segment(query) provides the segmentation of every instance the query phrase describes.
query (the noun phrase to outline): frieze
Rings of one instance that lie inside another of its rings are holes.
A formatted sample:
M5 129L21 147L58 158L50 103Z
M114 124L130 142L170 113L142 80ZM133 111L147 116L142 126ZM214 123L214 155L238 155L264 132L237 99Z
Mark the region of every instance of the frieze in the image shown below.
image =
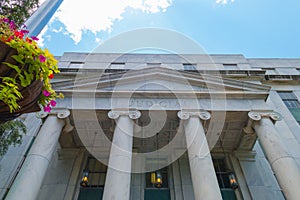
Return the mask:
M262 110L265 108L269 110L267 105L264 106L265 103L264 100L245 100L241 99L237 100L227 99L218 99L214 100L203 98L183 98L179 99L173 98L108 98L110 97L96 98L92 96L90 97L77 97L73 98L67 97L62 101L58 102L58 106L63 107L70 109L78 109L97 110L101 109L105 110L109 110L118 108L122 108L144 110L179 110L186 109L199 110L199 109L220 111L229 110L237 111Z

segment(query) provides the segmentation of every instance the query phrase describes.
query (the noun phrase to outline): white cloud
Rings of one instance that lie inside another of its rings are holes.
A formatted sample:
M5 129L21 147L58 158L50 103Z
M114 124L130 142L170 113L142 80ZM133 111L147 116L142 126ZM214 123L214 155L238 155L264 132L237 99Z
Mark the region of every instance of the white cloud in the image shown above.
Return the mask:
M101 38L97 37L96 36L95 41L96 43L100 44L102 42Z
M39 40L37 42L40 47L44 47L44 45L45 39L50 40L51 38L51 36L47 35L46 36L47 27L43 28L41 32L38 36Z
M216 0L216 3L221 4L226 4L230 1L230 2L234 2L234 0L220 0Z
M173 0L108 0L90 0L80 1L68 0L64 0L59 9L56 13L53 19L50 23L56 20L61 21L65 26L67 31L72 39L77 43L81 40L83 31L87 30L91 31L95 34L100 31L106 31L110 32L115 21L123 19L122 15L127 8L131 8L135 9L140 10L146 13L150 13L165 12L167 8L171 5Z

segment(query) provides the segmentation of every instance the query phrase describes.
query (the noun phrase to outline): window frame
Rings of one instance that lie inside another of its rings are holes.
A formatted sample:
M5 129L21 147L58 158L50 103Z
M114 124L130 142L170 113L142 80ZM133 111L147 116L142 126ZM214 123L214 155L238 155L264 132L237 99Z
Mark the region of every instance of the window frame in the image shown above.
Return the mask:
M196 71L197 69L197 64L193 63L182 63L183 67L183 70L186 71Z

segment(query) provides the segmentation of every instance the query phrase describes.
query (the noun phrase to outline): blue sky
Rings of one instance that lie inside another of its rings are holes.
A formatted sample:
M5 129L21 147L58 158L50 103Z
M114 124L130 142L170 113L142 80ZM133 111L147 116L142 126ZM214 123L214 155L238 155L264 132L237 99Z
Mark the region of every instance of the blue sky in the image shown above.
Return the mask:
M207 53L214 54L243 54L247 57L300 57L300 1L296 0L288 0L284 1L274 0L237 0L233 1L199 0L117 0L110 1L98 0L89 0L81 1L87 5L82 5L79 1L69 0L64 0L61 7L41 34L41 44L48 49L55 55L61 55L65 52L90 52L103 42L121 33L135 29L152 27L173 30L182 34L197 42ZM81 11L80 15L77 13Z

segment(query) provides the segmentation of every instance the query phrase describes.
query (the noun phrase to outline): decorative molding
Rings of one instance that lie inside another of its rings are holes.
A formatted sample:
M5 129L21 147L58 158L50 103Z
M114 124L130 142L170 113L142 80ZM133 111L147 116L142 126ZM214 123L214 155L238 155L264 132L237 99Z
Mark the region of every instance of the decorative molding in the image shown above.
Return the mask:
M251 111L247 113L249 118L248 121L246 125L243 129L243 134L240 140L240 141L238 149L252 149L255 143L257 137L253 128L253 124L256 122L260 121L263 117L271 118L273 122L276 121L283 119L279 113L270 111L271 112L257 111Z
M112 119L116 119L120 117L121 115L125 115L129 116L130 119L137 119L141 116L141 112L136 110L111 110L110 112L109 110L108 117Z
M209 120L211 118L211 114L207 111L200 111L199 115L200 119L205 120Z
M37 118L43 119L47 117L49 115L58 115L56 116L60 119L64 119L70 116L70 111L68 109L62 108L53 108L50 112L46 112L42 111L36 113Z
M139 111L129 111L129 117L132 119L136 119L140 118L141 114L141 112Z
M36 117L40 119L43 119L47 117L49 113L42 111L36 113Z
M72 125L71 124L69 117L65 118L65 125L62 131L64 133L69 133L73 131L74 130L74 126Z
M185 120L189 119L191 117L196 117L194 116L198 117L203 120L209 120L211 117L210 113L207 111L198 111L194 112L186 111L179 111L177 114L177 115L180 119Z
M64 119L70 116L70 111L66 109L62 109L60 110L53 110L53 114L56 114L59 119Z
M75 87L82 86L89 84L94 85L100 81L102 83L97 85L101 88L113 85L117 83L121 80L124 83L129 83L136 82L138 79L143 81L156 79L161 80L172 80L177 83L183 81L183 83L189 82L193 82L193 86L202 86L203 88L207 88L207 83L216 85L224 87L235 90L240 89L247 91L265 91L269 92L271 87L267 85L246 82L238 80L228 79L220 80L222 79L221 74L218 78L219 70L212 70L213 74L208 74L204 77L198 73L188 73L184 71L178 71L173 69L161 67L153 67L149 68L138 69L131 71L124 71L119 74L115 74L112 78L110 74L103 74L100 80L98 76L94 73L93 69L89 69L85 71L91 73L87 76L79 81L76 81L79 85L75 86ZM59 88L74 88L74 83L74 81L68 79L61 82L54 83ZM238 70L239 72L244 70ZM262 71L256 71L257 73ZM206 70L205 72L210 72ZM76 76L77 73L73 75ZM81 69L79 70L85 70ZM253 72L253 70L250 71ZM123 75L126 74L126 76Z
M261 120L261 116L260 113L250 111L248 114L248 117L252 120L257 121Z
M190 116L188 112L179 111L177 114L178 117L183 120L187 120Z
M109 111L108 113L108 117L112 119L117 119L120 115L120 113L116 111Z
M273 112L264 112L254 111L250 111L248 114L249 118L254 121L257 121L261 120L262 117L268 117L272 119L274 121L280 121L282 118L281 114L280 114L277 112L271 111Z
M260 119L261 117L262 116L255 114L257 113L248 113L249 118L246 125L243 129L243 131L239 142L238 149L241 150L246 151L244 150L249 150L253 149L253 147L256 141L257 137L254 130L252 126L253 126L253 118L256 119Z

